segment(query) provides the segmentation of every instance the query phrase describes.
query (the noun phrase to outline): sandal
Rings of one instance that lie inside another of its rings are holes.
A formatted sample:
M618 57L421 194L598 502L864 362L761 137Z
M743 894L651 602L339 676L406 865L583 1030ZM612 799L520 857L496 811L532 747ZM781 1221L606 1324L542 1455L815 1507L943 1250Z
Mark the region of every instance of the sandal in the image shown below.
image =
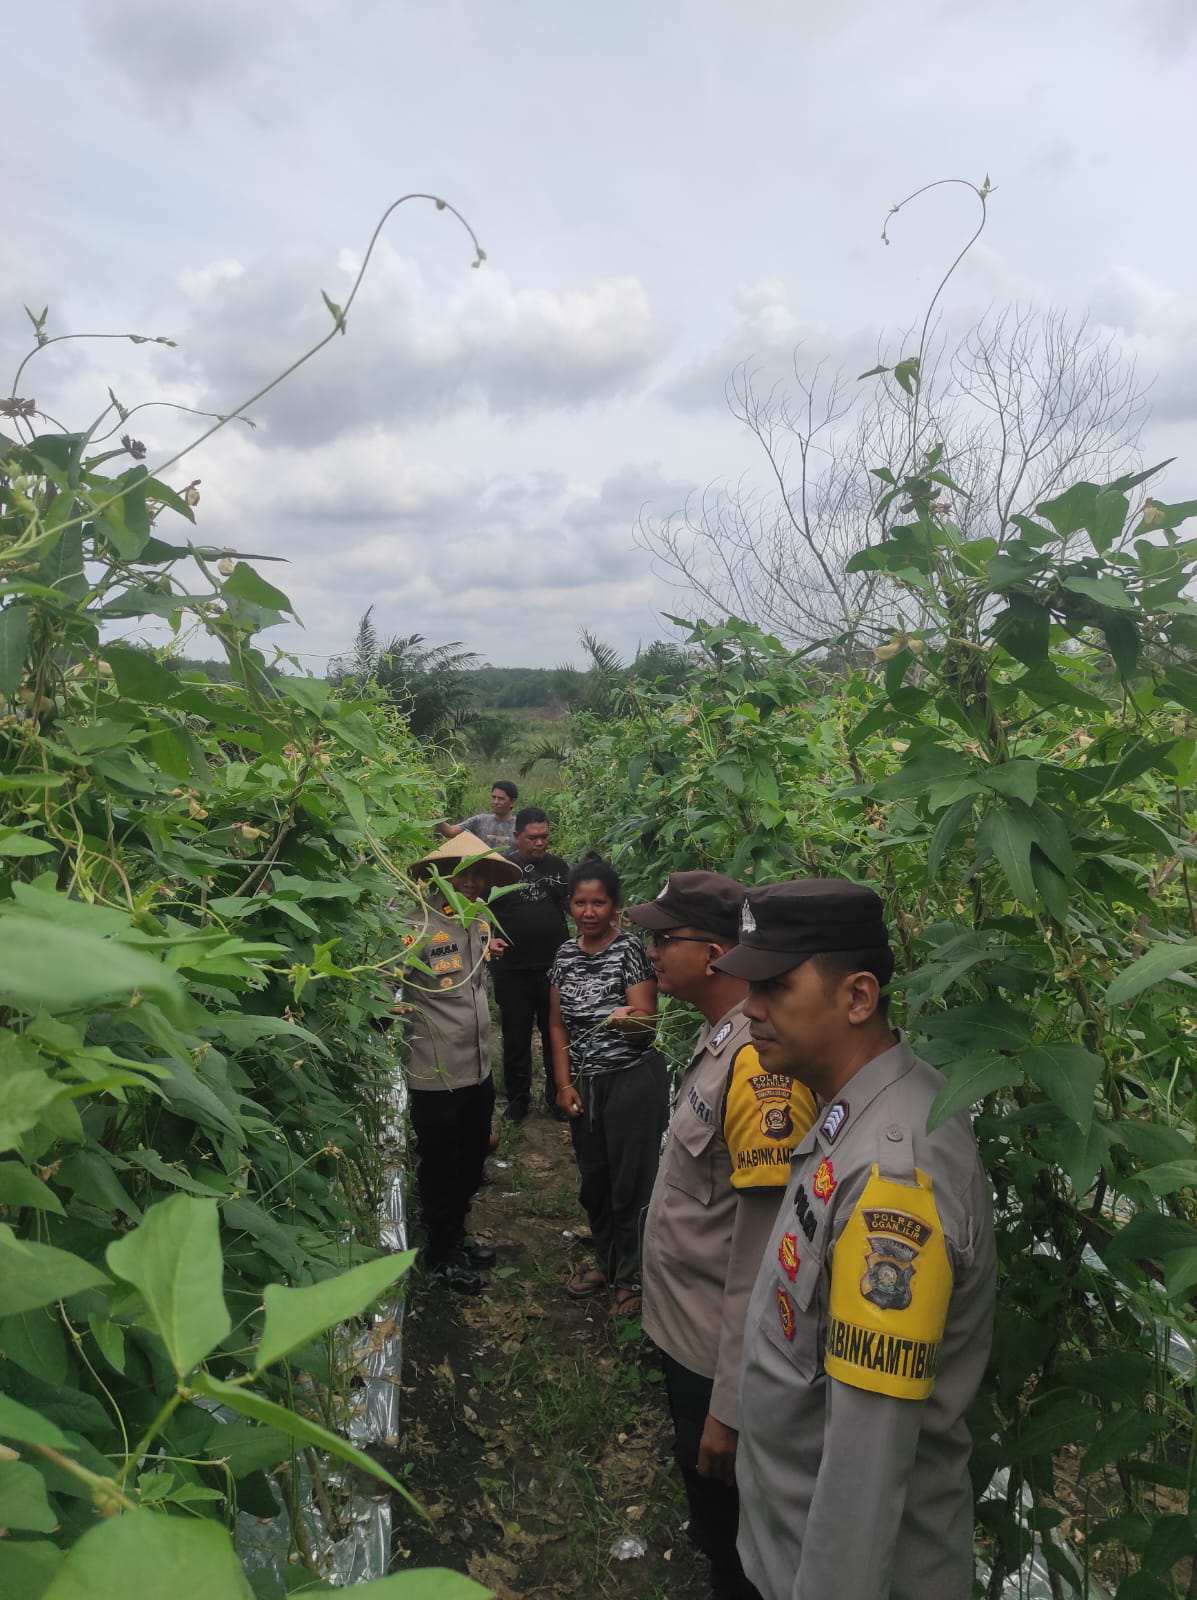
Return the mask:
M640 1315L642 1307L642 1299L639 1290L626 1287L620 1287L616 1289L611 1315L619 1317L632 1317Z
M604 1274L596 1268L589 1268L575 1273L568 1281L564 1287L566 1295L574 1299L585 1299L602 1292L607 1286L607 1280Z

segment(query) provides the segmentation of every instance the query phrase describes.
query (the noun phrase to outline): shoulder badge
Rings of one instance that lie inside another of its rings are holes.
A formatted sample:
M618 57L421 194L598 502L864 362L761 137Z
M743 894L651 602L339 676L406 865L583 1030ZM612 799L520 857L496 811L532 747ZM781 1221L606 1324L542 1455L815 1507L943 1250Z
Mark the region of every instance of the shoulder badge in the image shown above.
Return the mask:
M812 1188L815 1195L826 1205L837 1186L832 1163L829 1158L823 1157L813 1179Z
M819 1126L818 1135L828 1143L834 1143L845 1126L849 1116L849 1107L847 1103L838 1099L828 1110Z
M795 1333L795 1319L793 1305L789 1295L784 1289L779 1286L776 1291L776 1296L779 1319L782 1332L787 1341L792 1341Z
M836 1242L833 1261L825 1364L828 1375L849 1385L904 1399L926 1399L933 1389L954 1279L930 1177L917 1172L914 1186L882 1177L875 1162L863 1193Z
M740 936L757 932L756 921L747 898L742 902L740 921Z
M791 1282L795 1281L800 1263L797 1247L797 1239L795 1233L788 1232L783 1235L779 1245L778 1256L781 1267Z
M710 1039L707 1044L707 1050L717 1050L725 1043L732 1031L734 1024L730 1021L726 1021Z
M780 1104L765 1105L761 1115L760 1125L762 1136L775 1141L782 1141L790 1138L794 1130L793 1116L788 1101Z

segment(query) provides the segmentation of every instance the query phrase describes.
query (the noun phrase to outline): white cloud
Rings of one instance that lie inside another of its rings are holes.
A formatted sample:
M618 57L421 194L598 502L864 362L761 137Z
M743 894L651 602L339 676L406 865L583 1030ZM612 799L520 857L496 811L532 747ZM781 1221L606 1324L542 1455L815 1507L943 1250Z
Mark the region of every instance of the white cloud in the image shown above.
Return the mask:
M1125 350L1137 359L1142 377L1156 377L1148 395L1153 417L1164 424L1197 418L1197 294L1183 294L1127 267L1115 267L1105 274L1096 287L1092 303L1093 317L1116 334Z
M221 283L233 281L243 276L245 271L243 264L234 258L221 258L199 268L183 268L178 275L178 284L185 296L194 303L202 305L209 301Z
M550 408L575 408L642 387L667 343L642 282L629 274L598 279L587 284L553 289L515 283L506 272L492 267L435 274L383 242L348 316L348 334L321 353L318 366L302 371L255 409L267 442L313 442L372 423L383 427L397 419L425 421L474 407L505 416L529 416ZM320 286L346 304L360 258L343 249L333 272L311 258L268 259L246 267L231 259L184 272L180 279L195 308L184 343L194 378L212 409L224 409L258 388L329 330L329 314L320 301Z

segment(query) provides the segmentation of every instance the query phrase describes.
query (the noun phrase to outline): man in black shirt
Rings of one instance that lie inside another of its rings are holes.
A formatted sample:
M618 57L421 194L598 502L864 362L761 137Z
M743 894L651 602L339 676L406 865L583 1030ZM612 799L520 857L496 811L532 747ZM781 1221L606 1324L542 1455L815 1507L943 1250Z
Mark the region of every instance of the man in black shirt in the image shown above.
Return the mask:
M548 973L559 948L569 935L566 920L568 866L562 858L547 852L550 828L545 812L529 806L516 814L514 847L506 855L523 873L523 884L495 904L502 933L490 941L491 969L502 1028L503 1067L508 1120L521 1122L530 1110L533 1027L539 1028L546 1085L545 1108L555 1115L555 1100L548 1029L549 990Z

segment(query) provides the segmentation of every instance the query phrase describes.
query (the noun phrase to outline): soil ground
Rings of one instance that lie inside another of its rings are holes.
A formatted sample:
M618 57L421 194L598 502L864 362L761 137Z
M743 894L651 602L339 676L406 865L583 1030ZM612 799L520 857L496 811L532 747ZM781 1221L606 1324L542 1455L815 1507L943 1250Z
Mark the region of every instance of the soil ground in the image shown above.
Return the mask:
M405 1322L402 1443L395 1456L399 1474L431 1514L427 1525L396 1500L395 1570L439 1565L468 1574L506 1600L553 1596L631 1600L704 1600L710 1589L685 1532L687 1509L670 1455L670 1433L659 1369L637 1323L608 1317L605 1298L573 1303L562 1288L574 1267L588 1260L568 1129L535 1111L520 1127L497 1121L503 1137L471 1216L471 1233L495 1246L499 1259L485 1297L457 1297L422 1274L413 1274ZM642 1557L615 1559L611 1547L624 1535L641 1539L648 1549Z

